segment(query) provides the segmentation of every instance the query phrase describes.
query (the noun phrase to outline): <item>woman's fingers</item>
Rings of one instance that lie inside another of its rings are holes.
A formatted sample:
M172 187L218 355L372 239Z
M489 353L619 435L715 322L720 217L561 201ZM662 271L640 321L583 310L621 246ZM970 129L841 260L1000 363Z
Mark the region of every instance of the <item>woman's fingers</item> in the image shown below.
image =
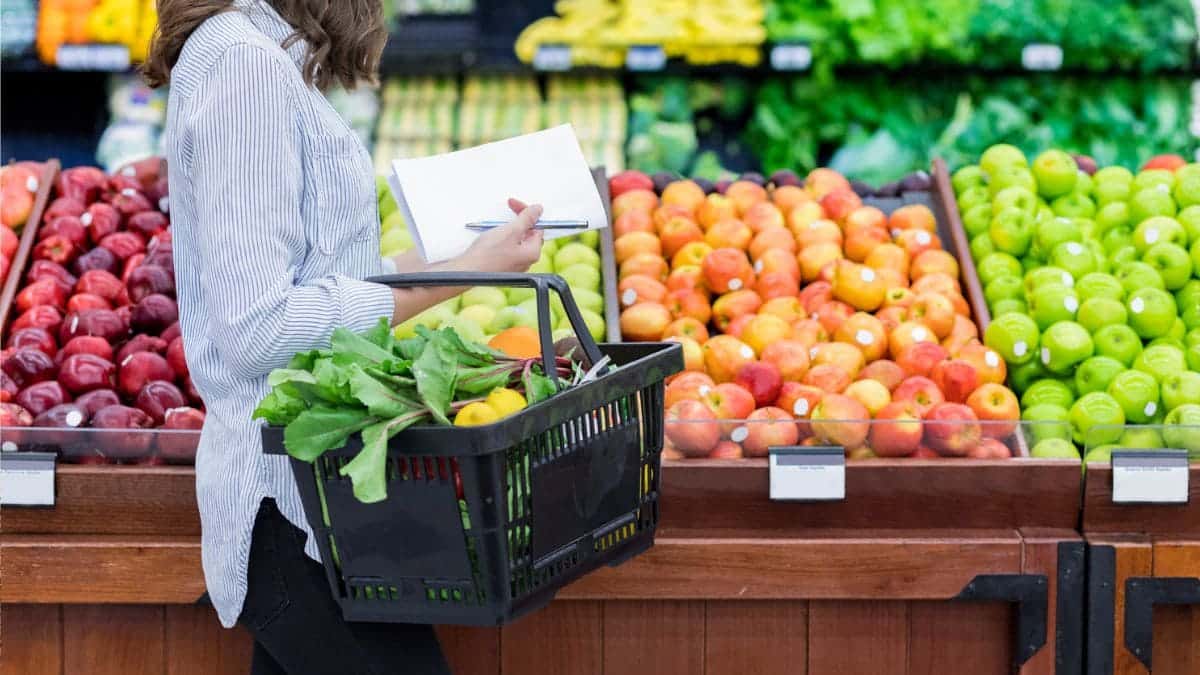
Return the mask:
M527 208L527 204L520 200L513 198L508 198L508 205L514 214L519 214Z
M534 231L533 227L540 218L543 212L543 206L536 204L524 208L520 211L516 219L519 231L526 235Z

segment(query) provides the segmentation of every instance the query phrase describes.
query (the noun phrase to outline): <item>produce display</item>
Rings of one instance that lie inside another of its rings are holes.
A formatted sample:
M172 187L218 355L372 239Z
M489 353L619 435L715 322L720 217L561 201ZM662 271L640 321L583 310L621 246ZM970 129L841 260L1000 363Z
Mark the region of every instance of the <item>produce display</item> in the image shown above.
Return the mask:
M156 0L41 0L37 26L36 49L39 57L45 64L57 64L58 48L65 45L102 44L116 44L128 47L131 60L137 62L145 59L157 23Z
M165 210L167 181L157 157L109 175L94 167L72 167L61 172L40 225L23 286L14 300L12 322L6 328L0 380L0 424L6 427L196 430L202 426L205 408L189 377L177 320L170 224ZM196 445L171 439L158 444L158 454L139 458L140 462L191 461ZM110 460L99 452L91 455L65 457L69 461L104 463Z
M1113 447L1185 448L1200 457L1200 166L1173 154L1154 157L1136 174L1122 167L1098 167L1092 158L1049 149L1029 161L1017 147L1001 144L984 151L977 165L964 166L952 175L960 211L992 318L983 340L1008 363L1010 385L1021 395L1025 420L1070 420L1070 437L1041 440L1032 451L1056 455L1077 452L1070 441L1087 450L1087 459L1104 459ZM1124 429L1124 425L1164 425L1160 433L1154 429Z
M755 174L713 184L687 180L657 182L630 170L610 178L622 335L631 341L675 341L683 345L687 371L670 382L666 390L668 454L674 458L765 456L769 447L801 443L843 446L850 457L1010 457L1018 441L1018 397L1004 385L1007 366L997 353L981 344L959 281L959 262L943 248L933 212L923 204L907 204L887 213L862 201L842 175L828 169L815 169L802 182L793 172L777 172L768 184Z

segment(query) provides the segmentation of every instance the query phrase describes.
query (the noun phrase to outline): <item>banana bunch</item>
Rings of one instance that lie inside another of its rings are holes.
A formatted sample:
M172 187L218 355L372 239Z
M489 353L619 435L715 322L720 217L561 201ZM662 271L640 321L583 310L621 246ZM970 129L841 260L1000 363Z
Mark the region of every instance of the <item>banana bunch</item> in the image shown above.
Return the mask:
M572 62L577 65L587 65L614 68L620 67L624 61L624 52L596 44L595 36L603 27L617 18L620 11L618 3L601 0L560 0L555 5L556 16L542 18L527 26L518 37L514 48L517 56L523 63L532 63L538 48L543 45L556 44L570 45L572 49Z
M148 55L148 51L156 29L158 17L156 9L156 0L141 0L141 11L137 31L130 46L131 60L137 62L144 61Z
M92 41L104 44L125 44L133 50L133 44L138 34L140 9L138 0L101 0L88 14L88 31Z

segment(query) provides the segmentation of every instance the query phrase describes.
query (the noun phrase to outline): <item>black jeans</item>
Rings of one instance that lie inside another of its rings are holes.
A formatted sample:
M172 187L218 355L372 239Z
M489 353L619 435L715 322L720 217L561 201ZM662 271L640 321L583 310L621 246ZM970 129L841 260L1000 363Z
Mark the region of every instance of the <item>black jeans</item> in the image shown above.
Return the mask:
M450 675L431 625L346 623L331 592L323 567L304 554L305 535L283 517L272 498L262 501L254 526L248 573L248 592L239 622L251 632L255 640L251 675Z

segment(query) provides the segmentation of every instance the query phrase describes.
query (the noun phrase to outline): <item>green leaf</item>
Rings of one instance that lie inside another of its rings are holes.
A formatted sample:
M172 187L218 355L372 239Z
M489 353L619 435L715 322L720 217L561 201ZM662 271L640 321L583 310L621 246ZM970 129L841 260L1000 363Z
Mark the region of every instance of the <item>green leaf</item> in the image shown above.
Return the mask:
M316 389L322 398L329 402L343 404L352 404L356 403L349 386L347 368L337 365L332 358L323 358L317 360L312 373L316 381Z
M454 396L458 364L455 350L442 335L432 334L420 356L413 364L412 369L417 385L417 389L422 401L429 409L436 420L445 425L452 424L446 415Z
M305 370L287 369L279 369L272 372L268 377L268 385L287 394L290 398L299 398L311 404L323 401L334 402L338 401L326 398L318 385L316 378L313 374Z
M284 434L284 445L290 455L303 461L311 462L328 450L343 447L351 435L374 423L377 419L370 416L366 410L360 408L334 407L319 405L303 412L287 425Z
M353 397L366 406L368 410L372 415L383 418L393 418L422 408L421 404L410 399L371 376L358 365L353 365L348 370L348 383Z
M444 328L438 333L458 352L460 365L478 367L496 364L497 360L505 358L503 354L486 346L465 340L455 331L450 328Z
M358 335L343 327L336 328L331 337L331 348L334 353L356 355L368 360L372 363L379 363L393 358L392 352L381 348L366 337Z
M395 343L395 338L389 323L386 318L381 318L378 322L375 327L362 334L368 341L386 351L390 353Z
M456 394L486 394L494 389L507 386L514 373L514 367L502 364L485 367L463 370L459 372L456 387Z
M339 471L340 475L351 478L354 496L362 503L376 503L386 499L386 464L388 439L426 416L424 412L411 412L392 419L372 424L362 430L363 446L359 453Z
M282 388L276 388L271 391L260 403L253 413L253 418L266 420L272 426L284 426L289 424L299 415L307 409L307 403L302 399L292 395Z
M289 361L288 369L310 371L318 358L329 355L328 351L320 350L312 350L298 353Z
M417 336L397 341L394 346L393 352L409 362L415 361L421 354L424 350L427 341L426 337Z
M527 403L531 406L552 397L558 393L557 386L553 380L530 368L526 370L523 377L523 381Z

